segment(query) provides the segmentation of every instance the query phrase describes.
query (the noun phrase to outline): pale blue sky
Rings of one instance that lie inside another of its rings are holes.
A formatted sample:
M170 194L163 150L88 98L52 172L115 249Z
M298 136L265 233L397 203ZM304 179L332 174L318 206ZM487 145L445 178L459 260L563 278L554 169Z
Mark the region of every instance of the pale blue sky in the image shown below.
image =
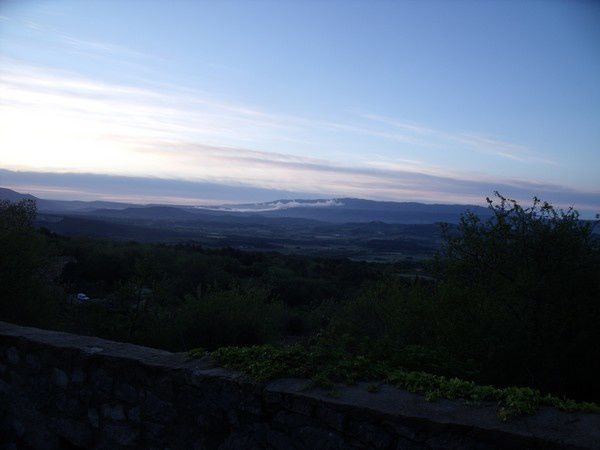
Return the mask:
M0 8L0 168L16 171L55 173L74 172L216 183L272 189L278 197L285 191L315 196L352 196L379 199L455 202L477 202L499 185L519 196L536 195L589 210L600 210L600 4L596 2L468 2L166 1L26 1L2 2ZM76 197L79 192L55 186L55 196ZM190 202L220 200L211 190L211 199L189 195ZM32 192L44 186L28 185Z

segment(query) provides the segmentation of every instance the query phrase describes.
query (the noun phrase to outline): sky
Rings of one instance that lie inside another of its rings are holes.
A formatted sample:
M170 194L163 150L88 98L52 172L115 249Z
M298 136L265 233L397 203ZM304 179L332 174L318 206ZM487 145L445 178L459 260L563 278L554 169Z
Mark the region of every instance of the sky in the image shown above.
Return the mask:
M386 200L481 204L495 189L524 201L534 196L592 213L600 211L600 2L575 1L398 2L374 1L120 1L0 0L0 185L50 198L96 199L187 204L229 203L294 198L355 197Z

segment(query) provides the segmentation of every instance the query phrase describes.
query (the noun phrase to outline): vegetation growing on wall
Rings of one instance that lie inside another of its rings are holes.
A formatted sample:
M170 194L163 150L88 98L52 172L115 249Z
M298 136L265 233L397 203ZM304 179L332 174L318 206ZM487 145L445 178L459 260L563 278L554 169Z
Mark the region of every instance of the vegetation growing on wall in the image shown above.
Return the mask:
M458 399L471 403L494 402L498 405L498 416L504 421L516 416L535 413L541 406L552 406L565 411L582 411L600 413L600 405L590 402L578 402L550 394L542 395L539 390L526 387L511 387L499 388L489 385L481 385L455 377L450 378L421 371L409 371L389 360L384 361L364 355L354 355L331 348L326 341L318 340L306 346L298 345L279 347L268 345L248 347L227 347L219 349L210 355L214 360L225 367L244 372L257 381L267 381L279 378L298 377L311 379L315 385L332 389L335 383L354 384L359 381L385 382L413 392L424 394L428 400L434 400L439 398ZM204 350L190 350L190 357L204 356ZM369 391L377 392L377 384L370 384Z

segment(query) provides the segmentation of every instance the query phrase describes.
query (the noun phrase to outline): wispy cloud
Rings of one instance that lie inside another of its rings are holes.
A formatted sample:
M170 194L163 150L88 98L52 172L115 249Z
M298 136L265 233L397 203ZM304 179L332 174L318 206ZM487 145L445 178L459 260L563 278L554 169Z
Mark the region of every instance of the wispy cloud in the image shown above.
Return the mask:
M299 200L284 200L268 202L264 202L242 205L236 205L228 206L224 205L210 206L198 206L199 209L207 209L219 211L236 212L257 212L278 211L300 207L317 209L322 208L336 207L343 206L343 202L338 199L328 199L326 200L309 201Z
M258 189L273 193L298 192L314 196L352 196L377 199L461 202L478 202L496 188L518 197L529 197L534 194L562 203L574 202L588 209L600 209L600 193L582 192L555 185L495 178L485 174L471 174L432 165L420 160L399 157L394 159L373 156L378 152L370 148L360 164L326 157L309 157L306 152L267 151L266 146L284 149L289 142L302 143L305 137L328 130L352 142L354 133L426 148L450 143L524 163L535 161L538 156L528 148L488 137L465 133L450 133L417 124L401 122L374 115L365 115L363 124L348 124L266 112L256 107L220 100L200 91L166 84L133 86L98 81L73 74L4 60L0 67L0 166L8 169L60 173L74 172L104 174L114 177L131 176L137 180L151 178L196 183L195 195L185 195L182 191L166 194L169 199L208 199L198 188L207 183L238 186L239 201L245 189ZM382 124L383 128L372 128L372 122ZM129 195L143 196L143 192L137 191ZM378 141L373 139L372 144L376 149Z
M145 52L133 49L127 46L112 42L84 39L79 38L60 30L40 23L34 20L27 19L23 19L1 15L0 21L7 23L11 23L29 31L31 35L39 39L44 39L46 45L53 44L59 46L66 50L88 55L105 56L112 58L133 59L156 59L157 55L151 55Z
M123 150L123 145L131 146L136 141L142 144L154 139L178 141L200 141L210 144L237 144L257 142L268 139L285 141L299 123L241 105L229 104L189 90L171 89L148 89L94 81L59 72L53 72L35 67L4 64L0 70L1 94L1 111L8 136L4 136L4 144L26 151L13 154L17 158L31 157L39 160L42 146L53 150L52 160L57 164L69 163L68 158L73 155L67 150L75 145L75 141L95 148L101 144L109 152L111 147ZM34 137L26 129L37 129ZM39 146L34 144L31 140L39 141Z
M478 152L502 157L521 162L534 162L548 164L556 164L555 161L543 157L537 154L532 150L525 146L476 133L464 132L450 132L432 128L423 125L391 118L374 114L361 114L362 117L368 120L390 126L394 129L401 130L405 133L404 139L411 139L419 144L432 147L436 146L438 147L451 144L453 145L458 144L468 149Z
M197 205L212 205L230 203L263 202L279 199L310 199L337 198L350 196L398 201L423 201L433 203L458 203L483 204L483 196L489 195L496 189L507 195L525 202L530 201L532 194L548 200L561 207L574 206L591 217L600 210L600 192L582 192L556 185L524 182L520 180L502 180L474 181L431 176L410 172L374 170L355 168L296 164L286 167L286 175L300 178L316 177L320 181L334 177L330 182L316 189L301 183L288 184L289 189L271 188L267 185L260 187L251 180L226 179L214 181L186 180L152 177L130 177L87 173L10 171L0 169L0 186L31 193L43 198L98 200L144 203L163 203ZM292 185L308 187L306 191L291 189ZM273 162L276 170L281 170L282 162ZM263 166L268 165L268 161L262 161Z
M41 198L68 200L97 200L142 203L162 203L188 205L221 205L226 203L257 202L270 201L277 198L317 198L309 193L281 190L264 189L238 183L229 185L215 183L150 177L132 177L87 173L73 173L14 171L0 169L0 186L10 188L20 192L29 192Z

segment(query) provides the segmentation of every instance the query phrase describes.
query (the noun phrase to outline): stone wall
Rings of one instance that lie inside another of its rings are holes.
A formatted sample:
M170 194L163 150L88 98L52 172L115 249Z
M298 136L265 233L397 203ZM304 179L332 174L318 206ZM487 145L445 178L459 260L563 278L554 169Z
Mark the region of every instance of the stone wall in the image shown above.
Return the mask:
M213 366L206 360L189 361L185 355L95 338L23 327L0 322L0 443L9 448L78 448L235 449L362 449L557 448L600 448L600 415L563 413L549 408L534 416L503 423L497 419L494 405L469 406L449 401L426 402L422 396L385 386L377 393L368 393L365 385L338 388L339 396L333 398L322 390L310 388L305 380L279 380L265 385L252 382L239 374Z

